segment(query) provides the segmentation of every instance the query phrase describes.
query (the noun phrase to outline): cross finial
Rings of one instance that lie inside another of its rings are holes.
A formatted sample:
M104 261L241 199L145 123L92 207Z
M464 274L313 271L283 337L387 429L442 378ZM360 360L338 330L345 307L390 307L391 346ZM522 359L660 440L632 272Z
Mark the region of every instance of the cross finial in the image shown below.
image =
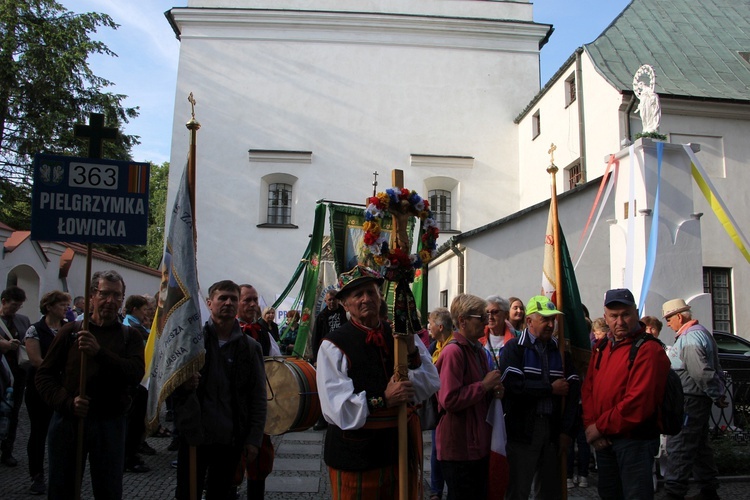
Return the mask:
M549 148L548 152L550 155L550 164L553 165L554 165L554 153L557 148L555 144L553 143L551 143L550 150Z
M191 115L192 119L195 119L195 108L196 100L195 100L192 92L191 91L187 99L191 104Z
M74 136L77 138L89 139L88 157L94 159L102 158L102 148L104 140L113 140L117 138L119 133L118 128L108 128L104 126L104 115L99 113L89 113L89 125L81 124L74 125Z
M373 189L373 196L376 196L376 192L378 183L377 178L379 174L378 175L378 171L374 171L376 172L373 172L374 179L372 183Z

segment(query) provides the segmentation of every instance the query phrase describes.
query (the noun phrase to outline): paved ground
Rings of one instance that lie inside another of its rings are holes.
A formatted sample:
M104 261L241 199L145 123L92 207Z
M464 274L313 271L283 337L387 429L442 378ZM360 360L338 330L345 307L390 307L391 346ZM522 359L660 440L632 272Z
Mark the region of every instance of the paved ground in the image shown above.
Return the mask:
M328 499L330 495L327 470L322 460L322 447L324 432L309 431L287 434L273 438L276 451L274 471L266 483L266 499ZM173 499L175 483L175 471L170 464L176 457L176 452L166 451L170 439L149 438L148 442L158 451L157 455L144 457L145 462L152 470L147 473L126 473L124 479L124 499ZM19 460L19 466L11 468L0 465L0 499L9 500L36 498L27 493L30 484L25 447L28 436L28 428L25 424L26 413L24 408L14 456ZM737 478L722 478L721 496L735 500L750 499L750 477ZM589 475L590 487L570 489L568 499L596 498L596 472ZM429 483L429 456L431 448L430 433L425 433L425 481ZM87 476L84 480L83 498L91 498L90 484ZM238 498L245 498L244 484ZM426 492L425 499L429 496Z

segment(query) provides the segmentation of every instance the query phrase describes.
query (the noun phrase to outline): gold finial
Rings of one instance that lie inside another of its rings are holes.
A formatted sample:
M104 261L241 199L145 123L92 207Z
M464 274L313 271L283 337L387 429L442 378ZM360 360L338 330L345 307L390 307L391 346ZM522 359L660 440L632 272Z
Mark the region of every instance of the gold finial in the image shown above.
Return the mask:
M196 130L200 128L200 123L196 121L195 116L195 109L196 101L191 91L187 99L191 106L191 119L186 123L186 127L191 130L195 129Z
M547 172L553 174L557 172L558 170L557 166L554 163L554 153L557 148L557 146L553 143L551 143L550 150L549 148L548 152L550 155L550 164L548 168L547 167Z
M192 92L191 91L187 99L191 104L191 115L192 119L195 119L195 108L196 100L195 100Z

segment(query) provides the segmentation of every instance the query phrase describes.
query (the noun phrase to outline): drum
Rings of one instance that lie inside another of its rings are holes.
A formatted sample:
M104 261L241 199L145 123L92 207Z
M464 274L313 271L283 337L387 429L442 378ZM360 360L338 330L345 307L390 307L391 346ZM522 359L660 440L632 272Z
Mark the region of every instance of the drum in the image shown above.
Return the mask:
M265 428L265 433L271 435L278 435L290 432L306 430L314 425L321 415L320 403L316 383L316 372L313 366L304 360L292 357L274 357L265 359L265 367L267 383L267 418Z

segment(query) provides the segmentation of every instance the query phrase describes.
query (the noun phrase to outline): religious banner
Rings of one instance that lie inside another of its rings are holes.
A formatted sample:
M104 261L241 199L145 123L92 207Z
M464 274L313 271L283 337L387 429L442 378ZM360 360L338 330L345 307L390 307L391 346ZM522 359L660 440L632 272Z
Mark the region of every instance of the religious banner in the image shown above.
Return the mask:
M146 163L37 154L34 159L33 172L31 236L33 240L110 244L144 245L147 241L150 165Z
M147 345L148 387L147 423L151 429L159 424L158 411L161 405L172 392L202 367L205 361L205 352L203 338L203 321L201 313L202 298L199 289L194 238L193 218L189 192L188 169L185 168L174 204L162 265L162 277L156 313Z
M359 263L375 268L380 266L367 261L363 252L365 232L363 228L365 216L361 207L333 204L328 204L331 236L331 243L337 275L351 269ZM382 221L381 230L384 238L390 241L392 228L392 221L389 219ZM410 220L408 226L408 233L410 237L413 230L414 221Z
M310 243L308 256L305 260L306 265L302 288L303 301L299 327L294 346L293 354L300 357L304 357L309 333L314 320L314 309L316 300L318 296L320 259L325 222L326 206L318 203L315 212L315 219L312 237Z

